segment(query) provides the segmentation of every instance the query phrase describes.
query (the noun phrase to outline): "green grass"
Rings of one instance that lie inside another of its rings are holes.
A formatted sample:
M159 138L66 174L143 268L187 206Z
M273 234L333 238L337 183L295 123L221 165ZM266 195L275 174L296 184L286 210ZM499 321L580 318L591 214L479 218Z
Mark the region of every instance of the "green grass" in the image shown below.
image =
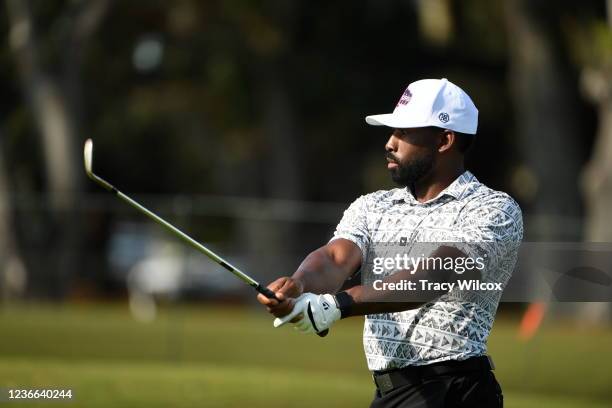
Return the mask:
M0 308L0 387L71 387L77 400L70 407L192 407L267 407L271 404L296 407L310 407L323 401L334 407L368 406L373 392L361 346L361 321L355 318L340 322L326 339L301 335L288 328L272 329L270 318L260 310L199 307L166 308L153 324L136 323L121 305L74 306L66 307L35 305ZM577 330L569 325L547 325L535 339L526 344L516 340L516 322L501 319L495 326L489 349L498 367L496 374L504 389L507 407L608 407L612 398L612 350L608 347L612 342L612 330ZM37 406L19 402L18 407Z

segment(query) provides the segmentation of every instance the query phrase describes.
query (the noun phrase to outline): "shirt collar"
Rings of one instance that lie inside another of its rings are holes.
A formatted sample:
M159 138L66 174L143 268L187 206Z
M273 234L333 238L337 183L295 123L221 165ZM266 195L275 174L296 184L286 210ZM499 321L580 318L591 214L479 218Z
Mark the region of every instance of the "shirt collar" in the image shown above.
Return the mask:
M419 203L408 188L408 187L396 189L391 198L394 202L404 201L408 203L424 204L433 202L438 200L444 196L449 196L457 200L461 199L471 185L478 182L475 176L469 171L465 171L448 186L443 190L434 198L424 203Z

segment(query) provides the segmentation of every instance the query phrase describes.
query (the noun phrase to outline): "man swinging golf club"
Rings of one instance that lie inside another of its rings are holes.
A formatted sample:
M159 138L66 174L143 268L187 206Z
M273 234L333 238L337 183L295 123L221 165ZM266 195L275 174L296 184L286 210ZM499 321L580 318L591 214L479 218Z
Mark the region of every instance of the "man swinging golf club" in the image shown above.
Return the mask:
M480 257L482 267L471 271L474 281L506 283L512 271L523 232L521 210L515 201L506 194L486 187L464 168L464 157L477 132L478 111L469 96L460 88L446 79L425 79L411 83L401 97L393 113L365 117L369 125L390 127L390 136L385 146L388 171L400 188L376 192L359 197L346 210L330 242L308 255L293 275L275 280L267 287L277 295L275 300L258 294L258 299L275 317L275 328L291 322L297 329L306 333L321 333L342 318L365 315L363 338L365 355L377 389L371 407L501 407L503 403L501 389L494 376L492 360L486 355L486 343L501 295L501 290L459 290L444 284L434 291L420 290L417 304L413 298L393 298L389 291L376 290L384 283L405 283L402 287L416 287L425 276L431 278L440 267L421 263L411 271L401 270L394 274L382 275L376 287L363 278L372 275L373 258L382 245L397 244L406 248L421 243L437 243L427 255L452 260ZM362 284L341 291L342 283L357 272L362 272Z

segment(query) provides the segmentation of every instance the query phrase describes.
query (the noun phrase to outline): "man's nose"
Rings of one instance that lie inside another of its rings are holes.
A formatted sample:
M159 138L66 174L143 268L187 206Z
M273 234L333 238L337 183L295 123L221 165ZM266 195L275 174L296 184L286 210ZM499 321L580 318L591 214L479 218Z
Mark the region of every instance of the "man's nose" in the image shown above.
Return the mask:
M388 152L393 152L397 150L397 141L394 135L391 135L387 142L385 146L385 150Z

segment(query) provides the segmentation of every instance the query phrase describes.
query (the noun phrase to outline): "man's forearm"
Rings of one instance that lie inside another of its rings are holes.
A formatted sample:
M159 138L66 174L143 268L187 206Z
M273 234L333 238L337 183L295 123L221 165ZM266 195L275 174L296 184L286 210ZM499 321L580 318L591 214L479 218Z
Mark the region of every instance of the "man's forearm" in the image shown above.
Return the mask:
M441 289L437 290L431 289L419 290L419 285L415 285L416 289L400 291L388 290L376 290L373 285L357 285L345 291L348 296L343 296L343 317L382 313L392 313L416 308L445 294L449 290ZM415 272L403 270L381 279L381 283L387 284L392 283L396 284L400 282L423 280L424 279L430 282L447 283L455 280L459 275L445 271L430 270L421 267ZM462 252L453 247L441 246L429 256L439 257L443 259L466 257ZM467 272L462 278L478 278L471 272Z
M385 295L372 296L372 288L363 285L359 285L350 288L344 291L349 296L344 298L349 299L343 303L345 307L342 311L342 317L358 316L381 313L393 313L416 308L426 302L422 301L403 302L385 299Z
M318 294L327 293L334 293L338 291L344 282L352 272L345 267L339 266L331 253L323 246L309 254L304 260L293 275L292 278L298 280L302 283L304 292L309 292Z
M342 317L356 316L381 313L391 313L403 311L416 308L427 302L436 298L446 292L440 291L430 291L426 292L422 291L406 292L408 291L397 292L390 290L376 290L373 285L357 285L344 291L349 296L344 296L345 306ZM380 281L386 284L393 283L398 283L402 281L416 280L419 275L415 275L406 270L402 270L390 276L385 277Z

